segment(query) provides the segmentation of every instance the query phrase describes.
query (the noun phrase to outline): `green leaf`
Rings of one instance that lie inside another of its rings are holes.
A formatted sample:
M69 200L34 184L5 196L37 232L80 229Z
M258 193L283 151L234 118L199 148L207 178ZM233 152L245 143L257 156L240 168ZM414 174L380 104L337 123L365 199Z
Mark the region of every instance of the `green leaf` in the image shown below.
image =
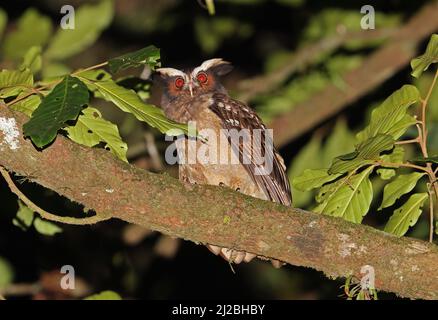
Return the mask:
M383 134L380 134L368 139L362 143L358 146L358 150L359 154L358 157L361 157L365 159L374 159L379 156L381 152L389 150L393 148L394 144L394 140L391 136Z
M333 133L328 137L323 149L323 167L329 167L333 159L340 154L344 154L353 149L355 142L355 137L348 128L345 120L340 118L337 122L333 130Z
M390 154L385 154L380 156L380 159L385 163L395 163L393 164L403 163L404 157L404 148L400 146L396 146ZM380 178L384 180L388 180L394 176L395 174L395 169L389 168L380 168L376 171L380 176Z
M400 208L396 209L384 228L384 231L399 236L403 236L408 230L410 226L414 226L418 219L421 214L421 208L428 195L427 193L418 193L410 196L406 203L401 206Z
M83 5L76 11L75 18L75 29L65 29L59 28L53 37L49 45L45 54L47 58L59 60L70 57L82 51L94 43L104 29L111 23L113 16L113 1L109 0L103 0L95 5Z
M314 209L317 212L336 217L340 217L348 221L359 223L362 221L363 217L368 211L372 200L373 194L372 185L369 179L369 176L373 169L373 165L352 177L346 182L343 183L325 198L323 202Z
M7 260L0 256L0 289L6 287L13 282L14 274L14 272L12 266Z
M438 164L438 156L430 156L428 157L418 157L411 160L407 160L410 162L421 163L434 163Z
M413 190L417 183L420 178L426 174L424 173L414 172L412 173L398 176L384 187L382 204L380 206L378 210L388 207L392 206L396 201L398 199L403 195Z
M18 95L21 92L27 88L31 87L33 84L33 74L27 69L23 71L11 70L2 70L0 73L0 98L5 98Z
M318 191L318 192L315 197L316 202L319 204L326 200L326 199L340 187L344 184L345 184L347 180L347 176L330 183L323 185Z
M24 56L22 64L20 66L20 70L23 71L27 69L28 69L34 74L40 71L42 66L41 50L41 46L33 46L28 50Z
M41 102L41 98L37 95L32 95L22 100L17 102L10 106L11 109L14 110L21 112L29 116L30 117L33 112L38 106Z
M16 216L13 220L13 224L23 230L26 230L31 226L34 219L34 212L29 208L21 201L19 199L18 203L19 207Z
M138 67L144 65L148 65L154 71L155 67L160 65L159 58L160 60L160 50L152 45L139 50L112 59L108 62L111 72L114 73L118 72L118 71L132 67Z
M27 50L34 46L40 46L42 47L46 44L50 37L52 32L52 27L51 20L47 17L40 14L37 10L30 8L25 11L18 21L16 30L6 35L3 48L6 58L18 60L23 57Z
M102 118L101 113L96 108L89 107L84 109L78 119L75 125L67 127L66 130L70 139L78 143L91 147L95 146L101 142L105 142L107 148L120 159L127 162L126 154L127 150L127 145L120 136L118 129L116 125Z
M84 298L84 300L120 300L122 299L120 295L117 293L116 292L107 290L108 291L103 291L97 294L92 295L88 297Z
M77 118L84 105L88 103L89 99L88 88L78 79L67 75L42 101L42 102L32 114L31 119L23 125L24 136L30 136L37 147L43 147L55 139L58 130L64 126L66 121L73 120Z
M123 111L133 114L138 120L145 122L161 131L163 133L170 135L179 135L183 133L190 134L187 125L174 122L169 119L167 119L162 110L150 104L145 104L134 91L125 88L118 85L112 80L98 81L85 77L82 73L81 75L76 76L88 85L97 89L104 98L112 102Z
M420 100L420 95L418 90L415 86L409 85L404 85L403 87L396 91L390 96L378 107L372 111L370 124L362 131L357 134L357 137L360 142L364 141L379 134L387 134L392 136L396 141L407 129L411 125L415 122L414 118L406 114L408 107Z
M430 64L438 62L438 34L433 34L431 37L424 54L416 58L415 57L411 62L412 71L411 75L417 78L426 70L427 70Z
M292 182L294 177L298 176L303 174L304 170L309 169L317 168L322 166L321 159L319 155L321 148L321 138L316 135L312 137L310 142L305 145L295 157L291 163L289 167L288 174L289 180ZM294 197L294 206L301 207L307 204L312 198L312 194L307 192L303 192L294 187L293 183L292 186L292 193Z
M206 0L205 3L207 7L208 11L210 15L215 15L215 7L214 0Z
M20 228L24 231L28 229L32 225L32 223L37 232L44 235L51 236L57 233L62 232L62 229L55 224L51 222L43 220L39 217L33 217L35 216L34 212L21 201L18 201L19 208L17 212L16 216L13 220L14 225Z
M357 169L365 165L372 164L379 159L380 153L389 149L393 148L394 142L391 136L383 134L379 134L375 136L368 139L357 146L357 150L355 152L335 158L328 172L331 174L338 173L342 173L349 172L353 170Z
M38 217L36 217L33 224L37 232L44 235L48 236L52 236L58 233L59 233L63 232L61 228L55 224L49 221L46 221Z
M332 175L328 174L327 169L306 169L302 174L292 179L292 185L297 189L301 191L308 191L312 189L320 187L324 184L338 178L341 174L336 174Z

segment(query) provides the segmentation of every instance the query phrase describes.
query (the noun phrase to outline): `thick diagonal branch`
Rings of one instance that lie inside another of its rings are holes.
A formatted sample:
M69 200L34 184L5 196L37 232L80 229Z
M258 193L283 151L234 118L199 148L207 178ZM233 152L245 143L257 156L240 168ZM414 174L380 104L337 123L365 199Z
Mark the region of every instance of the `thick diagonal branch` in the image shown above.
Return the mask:
M23 176L95 211L100 215L110 216L173 236L199 243L205 243L234 248L284 261L292 265L309 267L322 271L331 278L353 275L360 277L361 266L368 265L374 267L377 289L394 292L403 297L438 299L438 248L432 244L408 238L398 238L369 227L350 223L343 220L287 207L246 196L222 187L206 186L188 186L167 175L150 173L117 160L107 151L83 147L59 136L49 148L39 152L28 140L22 138L21 128L27 117L9 110L2 105L0 112L2 123L15 121L20 134L17 138L8 130L0 127L0 165L18 175Z

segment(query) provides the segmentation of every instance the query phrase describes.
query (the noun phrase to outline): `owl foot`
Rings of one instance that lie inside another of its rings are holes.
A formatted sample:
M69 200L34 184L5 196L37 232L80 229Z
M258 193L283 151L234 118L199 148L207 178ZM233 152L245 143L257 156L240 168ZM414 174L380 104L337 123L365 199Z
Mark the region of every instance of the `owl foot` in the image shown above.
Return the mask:
M235 250L233 249L220 247L212 245L207 245L207 247L210 251L216 255L220 255L221 256L227 261L231 263L239 264L242 262L250 262L256 255L242 251Z
M239 264L242 262L249 262L256 257L257 257L263 260L270 260L272 265L276 268L280 268L285 264L279 260L269 259L262 257L257 256L254 254L242 251L238 251L233 249L227 248L211 245L207 245L207 247L210 251L216 255L220 255L227 261L231 263Z

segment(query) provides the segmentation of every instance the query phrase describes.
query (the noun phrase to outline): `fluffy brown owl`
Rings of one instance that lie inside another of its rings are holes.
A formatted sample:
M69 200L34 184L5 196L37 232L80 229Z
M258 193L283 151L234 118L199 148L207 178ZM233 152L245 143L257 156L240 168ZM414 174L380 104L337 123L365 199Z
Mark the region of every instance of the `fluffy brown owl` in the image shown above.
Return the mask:
M162 107L167 117L175 121L182 123L194 122L198 131L205 139L186 138L177 141L177 150L180 157L179 168L179 179L186 183L215 185L226 186L251 196L280 203L290 207L292 201L289 181L285 172L285 166L282 158L272 145L272 137L261 120L253 110L245 104L230 97L218 79L233 69L229 63L221 59L212 59L204 62L199 66L187 72L171 68L161 68L157 70L163 83ZM211 251L224 257L227 261L235 263L248 262L256 255L227 248L223 248L211 245L206 245ZM207 150L204 154L208 160L203 161L199 155L199 150ZM190 161L190 153L199 156L194 160ZM273 261L274 266L279 266L279 261ZM232 161L233 156L238 161ZM232 134L237 135L236 139Z

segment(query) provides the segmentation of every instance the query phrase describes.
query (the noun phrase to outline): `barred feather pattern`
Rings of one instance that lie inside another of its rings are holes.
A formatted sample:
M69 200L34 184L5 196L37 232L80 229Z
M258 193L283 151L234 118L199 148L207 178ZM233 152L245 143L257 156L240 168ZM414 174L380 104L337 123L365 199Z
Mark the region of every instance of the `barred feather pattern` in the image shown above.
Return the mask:
M287 206L291 205L292 199L289 181L286 175L286 168L282 158L274 147L270 136L266 134L266 128L262 121L252 109L240 101L235 100L224 94L220 93L215 93L211 96L209 108L220 118L225 129L233 130L249 129L252 133L256 129L260 129L261 135L253 135L251 139L259 139L251 144L244 143L242 139L232 139L229 136L229 141L233 150L239 157L239 159L256 184L262 189L267 197L272 201L280 203ZM257 174L258 167L261 157L271 158L273 166L270 174ZM266 142L272 146L273 155L264 154ZM250 158L250 163L245 163L243 160L244 155L252 155ZM248 149L255 145L261 148Z

